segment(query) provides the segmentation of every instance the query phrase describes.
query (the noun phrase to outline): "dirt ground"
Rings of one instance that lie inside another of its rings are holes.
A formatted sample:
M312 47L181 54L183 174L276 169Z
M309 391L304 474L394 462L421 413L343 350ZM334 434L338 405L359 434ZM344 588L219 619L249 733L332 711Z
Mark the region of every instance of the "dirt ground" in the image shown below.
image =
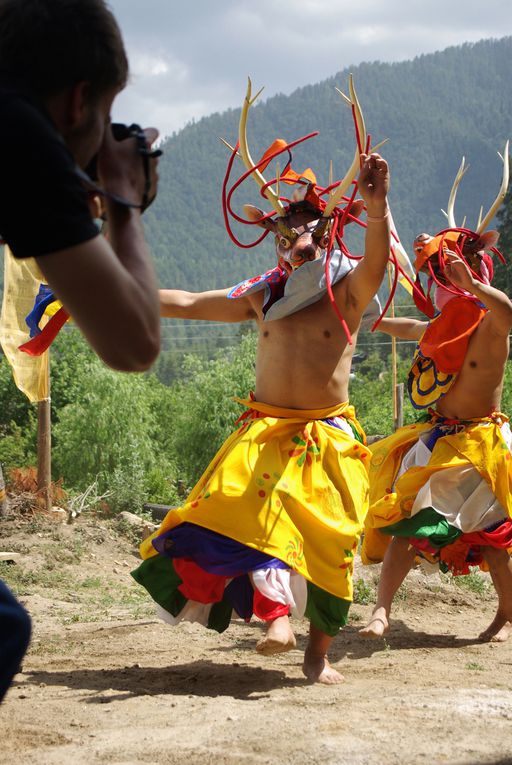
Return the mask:
M5 765L136 764L216 765L263 764L301 765L449 763L453 765L512 763L512 644L480 644L475 637L491 620L496 604L487 579L473 575L463 587L415 569L400 590L391 631L383 641L365 642L356 632L371 612L378 569L356 570L358 602L352 607L350 625L334 640L332 663L346 676L345 685L332 687L308 684L300 670L307 633L307 622L295 622L299 647L287 654L265 659L253 651L262 625L237 621L222 636L187 623L173 629L155 618L149 598L130 578L129 571L138 564L134 533L111 522L81 517L72 526L32 517L7 519L0 524L0 549L22 553L15 564L0 563L0 574L18 594L33 617L34 637L23 667L0 710L1 759Z

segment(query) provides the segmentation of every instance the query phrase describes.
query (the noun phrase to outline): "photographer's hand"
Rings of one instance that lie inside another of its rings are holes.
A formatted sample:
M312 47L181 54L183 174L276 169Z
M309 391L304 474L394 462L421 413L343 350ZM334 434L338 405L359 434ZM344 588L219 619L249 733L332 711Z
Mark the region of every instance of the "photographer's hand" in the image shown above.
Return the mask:
M145 156L140 153L136 138L128 138L121 140L117 140L113 137L111 129L106 129L104 139L98 157L98 171L100 184L103 189L110 194L119 197L136 206L140 206L146 197L144 208L152 202L157 193L158 177L157 169L158 157ZM153 128L146 128L144 132L148 149L150 149L158 137L158 131Z

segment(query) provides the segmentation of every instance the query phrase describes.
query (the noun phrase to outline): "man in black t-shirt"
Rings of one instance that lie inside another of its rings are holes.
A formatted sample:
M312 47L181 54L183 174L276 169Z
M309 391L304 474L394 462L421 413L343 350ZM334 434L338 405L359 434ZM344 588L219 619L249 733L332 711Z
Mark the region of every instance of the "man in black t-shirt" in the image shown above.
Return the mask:
M119 27L102 0L0 0L0 234L17 258L34 257L46 279L98 355L112 368L128 371L146 370L158 355L160 322L156 280L141 227L141 201L156 194L156 160L150 156L150 147L157 137L157 131L148 128L144 137L115 141L109 126L112 101L127 82L128 66ZM0 581L0 701L17 670L31 634L29 616ZM79 173L95 158L100 186L106 191L105 206L110 241L99 234L89 211L88 196Z
M134 138L116 142L108 125L112 101L126 83L128 67L120 32L113 16L101 0L0 0L0 234L17 258L34 256L46 279L100 357L112 368L128 371L148 369L159 352L159 309L155 276L143 234L140 208L120 205L111 197L122 198L135 205L140 204L145 190L145 169ZM110 242L99 234L89 211L87 193L76 167L85 169L96 154L99 185L111 194L105 200ZM156 160L148 158L150 197L156 192ZM154 129L146 131L148 147L158 136Z

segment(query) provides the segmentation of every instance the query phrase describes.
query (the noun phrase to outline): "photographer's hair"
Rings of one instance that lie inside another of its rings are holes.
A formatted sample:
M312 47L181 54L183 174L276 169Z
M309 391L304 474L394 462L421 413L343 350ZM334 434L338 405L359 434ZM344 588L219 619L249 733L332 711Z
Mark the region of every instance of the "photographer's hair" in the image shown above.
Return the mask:
M103 0L0 0L0 81L13 83L27 89L42 100L82 81L89 83L90 100L95 100L110 90L124 88L128 75L128 63L120 31L114 16Z

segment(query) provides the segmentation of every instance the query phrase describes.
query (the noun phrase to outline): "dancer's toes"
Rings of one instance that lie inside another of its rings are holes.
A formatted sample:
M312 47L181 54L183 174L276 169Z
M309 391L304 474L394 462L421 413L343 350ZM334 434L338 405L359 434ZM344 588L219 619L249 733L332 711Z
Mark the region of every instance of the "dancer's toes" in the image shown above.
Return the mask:
M385 609L383 608L379 608L374 611L368 624L363 628L359 630L359 634L364 638L373 639L377 639L383 637L389 630L389 624Z
M278 618L271 622L266 633L258 642L256 646L256 651L261 654L266 656L289 651L296 647L296 640L290 625L288 616L278 617Z
M320 655L312 654L306 650L304 658L303 671L304 675L312 682L317 682L328 685L336 685L344 682L344 678L341 674L331 667L325 655Z
M494 619L487 629L480 633L479 640L483 642L493 642L498 643L505 642L512 634L512 623L509 621L498 611Z

